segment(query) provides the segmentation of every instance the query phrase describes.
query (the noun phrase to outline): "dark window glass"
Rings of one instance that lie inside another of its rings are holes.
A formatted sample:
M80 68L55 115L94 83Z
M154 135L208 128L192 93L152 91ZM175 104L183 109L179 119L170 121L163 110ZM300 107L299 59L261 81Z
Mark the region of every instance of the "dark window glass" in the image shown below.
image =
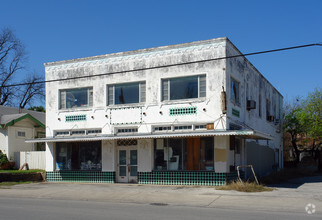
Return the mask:
M167 157L165 153L165 148L166 144L165 140L167 139L155 139L154 142L154 158L155 170L167 170L167 161L166 159Z
M209 137L205 138L201 138L200 151L200 157L201 155L200 162L200 169L203 170L213 170L214 168L214 140L212 137Z
M137 83L133 83L135 84L129 84L115 85L115 104L126 104L135 103L139 103L139 84Z
M166 79L162 80L162 101L167 100L171 100L186 99L195 98L206 97L206 75L199 75L201 76L184 77L178 78Z
M62 90L60 92L60 109L70 108L85 107L92 106L93 95L93 91L92 88L82 88L78 89Z
M194 98L198 98L198 78L197 76L195 77L191 77L172 79L170 81L170 100L185 99Z
M56 143L56 170L101 170L101 142L75 142L71 143Z
M56 170L71 170L71 147L67 145L70 145L66 143L57 143L56 146Z
M231 78L231 99L235 104L239 104L239 81L238 83L235 79Z
M137 103L141 103L145 102L146 96L146 89L145 82L139 82L137 83L130 83L124 84L108 85L107 88L107 105L130 104Z

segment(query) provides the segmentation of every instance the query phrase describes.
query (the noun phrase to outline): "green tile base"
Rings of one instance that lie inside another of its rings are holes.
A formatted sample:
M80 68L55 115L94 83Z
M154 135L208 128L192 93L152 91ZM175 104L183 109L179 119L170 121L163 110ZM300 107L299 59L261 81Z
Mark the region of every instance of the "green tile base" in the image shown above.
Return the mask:
M138 184L150 184L173 185L206 185L213 186L224 185L229 182L237 179L237 172L227 173L217 173L213 171L155 171L151 172L138 172Z
M114 183L115 181L115 172L111 172L93 171L56 171L52 172L46 172L46 177L47 181L52 182L79 182L98 183Z

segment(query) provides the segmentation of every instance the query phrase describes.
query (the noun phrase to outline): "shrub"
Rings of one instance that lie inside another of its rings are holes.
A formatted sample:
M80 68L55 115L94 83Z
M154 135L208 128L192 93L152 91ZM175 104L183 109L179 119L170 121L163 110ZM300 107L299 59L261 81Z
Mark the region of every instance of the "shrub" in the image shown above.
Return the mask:
M5 164L9 163L9 161L6 154L4 154L0 149L0 167Z

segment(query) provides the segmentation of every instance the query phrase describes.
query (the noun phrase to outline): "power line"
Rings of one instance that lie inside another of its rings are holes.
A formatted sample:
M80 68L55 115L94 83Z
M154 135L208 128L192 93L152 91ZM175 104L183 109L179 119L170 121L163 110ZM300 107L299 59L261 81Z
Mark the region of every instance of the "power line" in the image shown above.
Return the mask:
M22 83L7 85L1 86L4 87L11 87L27 85L36 84L47 83L61 81L74 80L79 79L96 77L108 75L124 73L128 72L132 72L148 70L171 67L176 66L193 64L197 63L213 61L232 58L249 56L262 54L276 52L296 49L314 46L322 46L322 43L312 43L314 44L309 44L290 47L276 49L263 51L249 53L243 54L235 55L224 57L215 58L203 60L187 62L174 64L163 65L152 67L134 69L130 70L118 71L106 73L91 75L74 77L61 79L47 80L40 81L29 83Z

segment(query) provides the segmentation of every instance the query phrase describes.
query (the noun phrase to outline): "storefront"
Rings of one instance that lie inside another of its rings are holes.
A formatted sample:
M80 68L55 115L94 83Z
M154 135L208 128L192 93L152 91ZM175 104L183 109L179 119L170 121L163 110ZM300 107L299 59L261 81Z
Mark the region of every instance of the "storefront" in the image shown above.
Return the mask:
M86 142L56 142L56 171L63 171L72 170L76 171L83 170L92 170L101 171L102 165L102 158L101 154L102 150L101 141L97 141L93 142L90 141Z
M161 184L184 185L222 185L236 177L235 167L243 163L245 158L244 142L245 138L268 138L268 136L252 131L208 131L196 133L164 133L141 135L113 136L101 135L89 137L71 137L49 138L37 139L37 142L47 142L47 152L49 156L47 162L47 181L84 182L115 183ZM36 140L28 140L31 142L36 142Z

